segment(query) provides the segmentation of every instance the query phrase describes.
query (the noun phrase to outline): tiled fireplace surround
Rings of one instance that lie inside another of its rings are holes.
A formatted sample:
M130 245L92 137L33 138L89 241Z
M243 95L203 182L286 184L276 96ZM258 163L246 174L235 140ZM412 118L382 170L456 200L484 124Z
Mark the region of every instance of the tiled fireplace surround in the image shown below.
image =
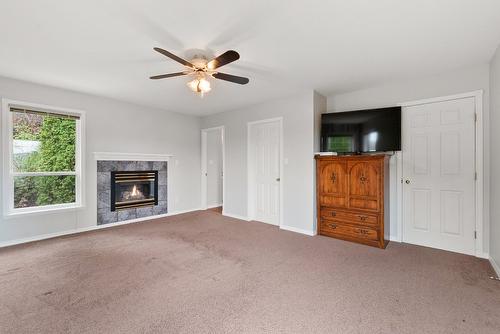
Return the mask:
M167 201L167 182L168 184L167 172L168 168L167 161L134 161L112 160L97 160L97 225L100 225L150 216L165 214L168 212ZM150 207L143 207L127 209L111 212L111 171L151 171L158 170L158 205Z

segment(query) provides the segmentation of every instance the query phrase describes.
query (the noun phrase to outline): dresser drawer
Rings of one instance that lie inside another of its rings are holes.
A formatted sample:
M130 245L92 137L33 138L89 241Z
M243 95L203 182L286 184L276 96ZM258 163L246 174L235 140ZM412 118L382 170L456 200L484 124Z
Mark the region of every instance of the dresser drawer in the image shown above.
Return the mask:
M359 198L355 198L351 197L349 200L349 204L351 208L374 211L379 211L379 204L378 200L374 199Z
M370 228L365 227L355 226L349 225L342 222L331 220L321 220L320 225L320 232L326 233L328 235L343 237L346 237L354 239L363 239L367 240L378 241L378 230Z
M347 205L347 201L345 196L325 195L320 195L319 198L320 204L322 205L340 207L344 207L344 209Z
M346 222L354 224L358 224L366 226L378 227L379 224L377 215L360 213L347 212L330 208L321 207L320 212L320 217L323 219L327 219Z

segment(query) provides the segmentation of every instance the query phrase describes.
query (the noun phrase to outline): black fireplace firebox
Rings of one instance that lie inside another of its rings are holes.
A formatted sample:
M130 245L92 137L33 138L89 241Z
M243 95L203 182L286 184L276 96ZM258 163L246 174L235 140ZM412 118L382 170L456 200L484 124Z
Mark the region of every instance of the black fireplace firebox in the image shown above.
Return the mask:
M158 171L111 171L111 211L114 211L141 207L158 205Z

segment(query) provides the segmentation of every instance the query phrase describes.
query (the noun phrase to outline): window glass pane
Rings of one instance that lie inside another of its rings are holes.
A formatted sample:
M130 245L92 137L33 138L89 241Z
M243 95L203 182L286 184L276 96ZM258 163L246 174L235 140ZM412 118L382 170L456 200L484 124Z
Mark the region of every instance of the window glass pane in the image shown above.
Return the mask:
M63 117L50 116L20 112L12 112L13 120L13 155L12 159L14 172L40 172L63 171L75 171L75 166L76 124L76 119L71 119Z
M73 174L68 176L20 176L14 177L14 208L21 208L68 203L76 203L75 186L75 177Z

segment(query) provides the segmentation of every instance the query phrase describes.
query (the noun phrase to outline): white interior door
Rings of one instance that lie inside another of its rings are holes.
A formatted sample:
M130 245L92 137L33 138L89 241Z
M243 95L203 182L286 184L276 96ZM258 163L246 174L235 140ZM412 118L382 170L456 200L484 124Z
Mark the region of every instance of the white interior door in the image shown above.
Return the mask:
M471 97L447 101L405 107L402 114L403 136L402 148L403 166L403 241L409 243L473 255L475 251L475 100Z
M223 206L225 197L224 192L224 170L225 166L224 159L224 126L205 129L201 129L201 208L205 209L215 207Z
M207 188L207 208L222 206L223 196L222 197L223 181L222 146L222 133L221 128L207 132L207 138L206 142L207 146L206 168Z
M280 217L280 159L281 121L277 120L249 124L249 177L250 216L255 220L275 225L279 225Z

